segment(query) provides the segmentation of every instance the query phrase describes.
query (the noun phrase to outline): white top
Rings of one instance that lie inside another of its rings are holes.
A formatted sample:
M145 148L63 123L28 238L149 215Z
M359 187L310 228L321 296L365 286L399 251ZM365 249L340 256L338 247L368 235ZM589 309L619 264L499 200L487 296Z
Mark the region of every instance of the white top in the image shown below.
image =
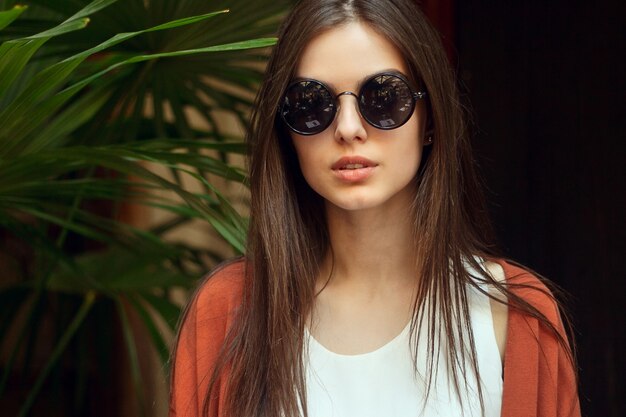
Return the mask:
M447 356L442 348L427 403L423 402L426 396L425 378L427 367L427 338L424 331L419 332L417 365L420 376L415 377L409 340L410 322L401 333L379 349L365 354L351 355L338 354L327 349L305 331L305 341L308 345L308 362L305 359L308 409L310 417L400 417L463 416L467 417L482 416L474 374L468 369L468 389L464 391L462 374L459 375L463 399L462 407L456 394L452 382L448 383ZM485 417L500 416L502 393L502 364L494 333L489 298L470 286L468 292L471 326L474 337L485 405Z

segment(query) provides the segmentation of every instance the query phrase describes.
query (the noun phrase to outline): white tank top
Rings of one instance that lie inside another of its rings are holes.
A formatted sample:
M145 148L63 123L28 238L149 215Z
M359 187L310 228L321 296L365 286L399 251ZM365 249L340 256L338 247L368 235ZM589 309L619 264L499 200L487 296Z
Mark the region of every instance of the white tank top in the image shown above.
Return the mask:
M427 338L424 331L419 331L417 364L419 376L415 376L409 339L410 329L409 323L401 333L379 349L365 354L347 355L332 352L318 342L305 329L305 341L308 345L308 358L305 354L308 411L310 417L423 417L439 416L446 417L456 416L473 417L482 416L475 377L470 367L467 380L469 389L464 389L462 377L459 372L462 400L462 406L452 384L448 382L447 356L442 348L426 404L424 400L426 396L425 379L427 364ZM494 333L489 298L470 286L468 292L471 326L474 337L482 386L486 417L500 416L502 393L502 364Z

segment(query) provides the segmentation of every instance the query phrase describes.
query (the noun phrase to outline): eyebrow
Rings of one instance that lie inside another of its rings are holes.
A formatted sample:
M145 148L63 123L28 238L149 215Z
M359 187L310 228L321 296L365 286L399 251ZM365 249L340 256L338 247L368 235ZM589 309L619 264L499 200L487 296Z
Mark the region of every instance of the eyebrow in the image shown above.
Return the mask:
M360 90L364 82L380 74L398 74L408 79L408 76L399 70L391 68L389 69L384 69L364 76L358 81L356 91ZM320 80L310 77L296 77L291 81L294 82L308 80L314 80L322 83L331 89L333 93L337 93L337 89L335 85L331 82Z

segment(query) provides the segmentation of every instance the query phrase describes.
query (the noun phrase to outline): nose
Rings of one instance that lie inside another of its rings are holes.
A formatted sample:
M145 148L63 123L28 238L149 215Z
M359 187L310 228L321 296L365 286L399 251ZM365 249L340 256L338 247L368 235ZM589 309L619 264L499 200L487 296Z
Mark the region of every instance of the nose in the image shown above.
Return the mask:
M336 123L335 136L335 140L347 142L362 141L367 140L367 132L364 125L364 121L361 117L358 108L357 98L354 94L348 93L350 94L343 93L338 96L339 105Z

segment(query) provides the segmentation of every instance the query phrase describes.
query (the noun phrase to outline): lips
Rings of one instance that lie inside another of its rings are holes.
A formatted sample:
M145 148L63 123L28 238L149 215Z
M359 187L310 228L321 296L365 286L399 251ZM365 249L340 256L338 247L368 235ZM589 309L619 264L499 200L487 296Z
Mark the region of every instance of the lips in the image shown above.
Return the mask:
M345 157L340 159L333 164L332 167L333 172L338 179L344 182L349 183L362 182L371 176L378 165L370 160L362 157L355 156L353 157Z
M360 157L343 157L333 164L331 168L334 170L350 170L368 168L377 166L377 164L371 161L366 158Z

